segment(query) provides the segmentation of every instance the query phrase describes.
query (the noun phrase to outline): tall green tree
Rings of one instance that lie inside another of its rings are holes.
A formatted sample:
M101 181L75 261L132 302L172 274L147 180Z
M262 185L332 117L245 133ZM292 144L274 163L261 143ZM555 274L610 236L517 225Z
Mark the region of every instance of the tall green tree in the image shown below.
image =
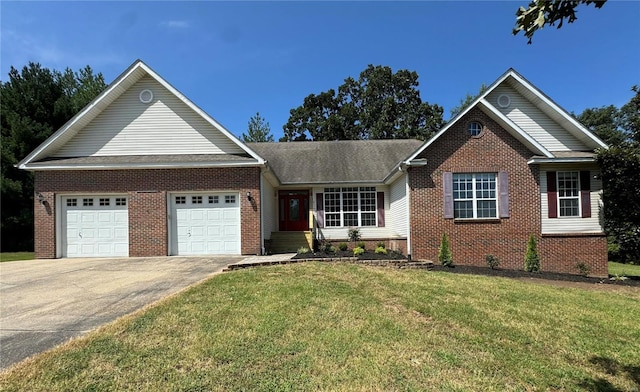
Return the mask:
M605 4L607 0L534 0L529 3L528 8L520 7L516 13L516 24L512 31L513 35L517 35L521 30L528 39L528 43L531 44L533 36L537 30L542 28L546 25L553 26L557 23L557 29L561 28L566 18L568 23L572 23L577 20L576 9L579 5L588 5L593 4L596 8L600 8Z
M631 89L635 94L628 103L621 108L616 116L621 129L622 141L613 145L608 149L601 149L598 154L597 159L601 169L605 207L604 212L604 219L605 229L609 238L610 258L622 262L640 262L640 174L640 119L640 89L636 85Z
M415 71L401 70L394 73L390 67L369 65L356 79L349 77L338 88L305 97L302 105L291 110L289 120L284 126L284 135L279 141L316 140L396 139L406 139L413 138L425 140L443 125L442 107L423 102L418 91L418 75Z
M459 105L451 109L450 108L451 119L457 115L463 111L479 96L485 92L488 88L487 84L482 83L477 94L473 95L468 93L464 99L461 99Z
M628 136L622 126L622 115L619 109L615 105L610 105L599 108L594 108L586 109L579 115L574 115L579 122L585 126L608 145L618 145L627 139Z
M247 134L243 133L241 137L241 140L246 143L253 142L274 142L274 136L270 132L270 127L268 122L257 112L257 113L249 119L248 125Z
M13 167L67 121L106 87L102 74L95 75L89 66L76 73L68 69L63 72L52 71L36 63L30 63L19 71L15 67L10 68L8 81L0 84L0 96L2 103L0 107L0 133L2 138L0 174L1 178L1 251L33 250L33 178L31 173Z

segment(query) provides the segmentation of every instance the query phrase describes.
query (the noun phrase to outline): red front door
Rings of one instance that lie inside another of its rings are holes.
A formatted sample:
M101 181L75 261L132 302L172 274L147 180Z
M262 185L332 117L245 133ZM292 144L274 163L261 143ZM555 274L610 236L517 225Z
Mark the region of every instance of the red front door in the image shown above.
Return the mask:
M279 231L305 231L309 230L309 198L308 191L279 191Z

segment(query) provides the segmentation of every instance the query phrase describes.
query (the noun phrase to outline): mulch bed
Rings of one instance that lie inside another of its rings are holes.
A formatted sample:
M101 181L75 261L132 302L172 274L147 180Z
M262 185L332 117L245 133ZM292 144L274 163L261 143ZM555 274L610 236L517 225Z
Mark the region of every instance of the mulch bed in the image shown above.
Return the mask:
M406 256L389 250L387 255L379 254L367 249L364 254L354 257L353 251L337 251L332 253L322 253L324 252L297 254L292 260L303 260L346 261L377 265L383 265L400 268L422 268L434 271L453 273L493 276L522 279L535 279L594 284L607 284L623 286L633 286L640 287L640 277L633 276L626 280L620 280L550 272L529 272L522 270L514 270L463 265L456 265L452 267L447 267L436 264L408 261Z

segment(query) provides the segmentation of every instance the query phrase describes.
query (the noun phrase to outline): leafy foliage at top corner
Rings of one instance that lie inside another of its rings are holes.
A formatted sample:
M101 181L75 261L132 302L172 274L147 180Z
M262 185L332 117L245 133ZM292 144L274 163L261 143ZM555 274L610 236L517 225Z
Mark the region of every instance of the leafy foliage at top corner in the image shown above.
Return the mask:
M528 8L520 7L516 13L516 24L512 31L513 35L517 35L521 30L528 39L528 43L531 44L533 36L537 30L542 28L546 25L553 26L558 23L557 29L562 28L565 18L569 24L577 20L576 12L576 8L581 4L589 5L594 4L596 8L600 8L605 4L607 0L534 0L529 3Z
M49 70L36 63L30 63L19 71L12 66L9 72L9 79L0 85L0 94L2 101L0 108L0 130L2 138L1 163L1 217L1 251L33 250L33 177L31 173L15 168L14 165L24 158L56 130L64 124L106 88L102 73L95 74L89 65L75 72L68 68L62 72Z
M423 102L418 91L418 75L415 71L399 70L394 73L390 67L369 65L359 76L357 80L351 77L346 78L337 90L333 89L317 94L308 95L301 106L291 110L288 122L283 126L284 132L281 142L312 140L319 141L373 139L416 139L425 140L437 131L444 123L442 118L443 108L435 104L431 105L427 102Z
M241 139L244 143L255 142L274 142L274 136L270 132L270 126L268 122L258 112L250 118L248 125L247 133L242 133Z

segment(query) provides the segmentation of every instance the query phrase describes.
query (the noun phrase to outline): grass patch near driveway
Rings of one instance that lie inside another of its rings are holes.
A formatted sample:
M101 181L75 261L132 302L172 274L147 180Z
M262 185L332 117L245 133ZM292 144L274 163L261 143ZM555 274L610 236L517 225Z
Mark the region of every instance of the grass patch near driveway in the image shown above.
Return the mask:
M609 274L612 275L625 276L629 277L630 276L640 277L640 265L628 264L619 263L615 262L609 262L608 265Z
M0 391L42 390L53 391L76 390L212 390L216 391L333 390L379 391L396 390L501 391L538 390L638 390L640 386L640 326L636 317L640 312L640 289L618 286L606 291L556 287L502 278L400 269L367 267L351 264L310 262L234 271L218 275L137 315L124 318L82 338L26 362L0 375Z
M34 259L34 252L4 252L0 253L0 262L10 261L25 260L30 260Z

